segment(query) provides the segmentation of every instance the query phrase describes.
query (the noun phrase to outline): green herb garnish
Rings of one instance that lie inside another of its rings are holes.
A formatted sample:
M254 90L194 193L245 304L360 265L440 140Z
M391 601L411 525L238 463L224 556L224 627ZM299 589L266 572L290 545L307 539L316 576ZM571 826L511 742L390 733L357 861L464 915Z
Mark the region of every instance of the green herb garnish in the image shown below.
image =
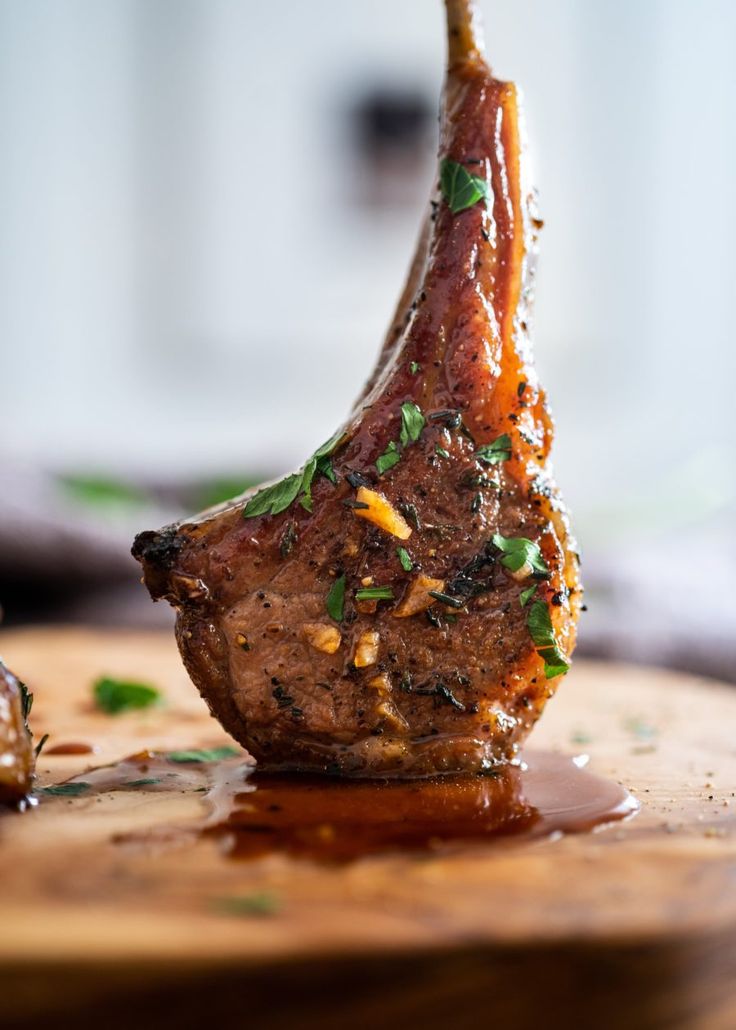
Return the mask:
M404 547L398 546L396 552L402 567L406 572L411 572L413 568L413 562L407 550Z
M456 214L471 207L479 201L487 199L489 195L488 183L483 179L473 175L459 163L450 159L444 159L440 166L440 183L442 192L453 214Z
M225 897L215 900L215 908L223 913L235 916L271 916L276 914L281 910L282 904L278 896L270 892L263 891L247 895Z
M89 783L79 781L59 784L42 788L37 793L48 796L63 796L74 797L79 796L87 791L91 787Z
M418 362L412 361L409 366L411 374L415 375L421 371L421 367Z
M528 564L534 572L546 574L550 571L542 556L538 544L526 538L521 537L515 538L506 538L499 534L494 534L492 541L493 545L505 554L500 563L514 573L518 571Z
M392 600L394 597L393 589L387 585L383 587L374 587L364 588L356 591L355 596L356 600L360 601L383 600Z
M246 504L243 510L243 517L250 518L265 514L275 515L284 511L301 495L300 502L305 509L311 512L312 508L311 487L316 474L322 474L334 484L337 480L329 457L338 449L345 437L344 431L340 430L324 444L318 448L300 471L289 475L283 479L257 492Z
M523 609L531 599L538 587L538 583L533 585L523 590L519 595L520 605Z
M161 778L144 778L136 780L127 781L122 784L123 787L132 789L157 784L161 782Z
M491 443L482 446L475 451L475 458L487 464L494 465L511 459L511 440L508 434L503 434Z
M166 754L166 757L169 761L182 764L189 763L207 763L237 757L242 753L229 745L210 749L194 749L173 751Z
M401 405L401 419L400 442L403 447L407 447L410 444L418 441L425 425L425 418L420 408L414 402L406 402Z
M555 639L550 613L547 605L544 601L538 600L532 603L527 618L527 625L539 656L543 659L545 676L551 678L565 674L569 668L569 664L559 648Z
M448 451L444 448L436 444L435 450L436 454L441 457L450 459L450 455Z
M100 508L140 506L150 502L150 497L142 491L128 484L105 477L74 475L61 477L60 484L63 490L76 502Z
M331 618L338 622L343 621L344 609L344 602L346 579L345 575L341 574L332 585L328 593L326 600L326 609Z
M401 456L397 449L397 445L394 441L390 441L385 451L377 460L375 464L379 475L382 475L400 461Z
M136 709L143 709L159 703L162 698L160 691L153 686L137 682L120 680L109 677L101 677L94 683L93 690L96 706L108 714L118 714L125 711Z

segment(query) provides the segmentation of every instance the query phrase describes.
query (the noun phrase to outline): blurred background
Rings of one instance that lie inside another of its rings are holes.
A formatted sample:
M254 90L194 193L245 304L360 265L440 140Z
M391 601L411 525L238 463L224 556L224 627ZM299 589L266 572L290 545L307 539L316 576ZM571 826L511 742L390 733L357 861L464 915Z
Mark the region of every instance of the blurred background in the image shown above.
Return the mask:
M298 466L338 425L369 372L405 273L434 172L437 109L445 51L440 0L309 0L0 0L0 332L2 391L0 460L0 597L7 624L46 620L143 625L171 621L169 607L150 604L128 552L132 536L239 491L248 483ZM733 318L736 216L736 5L730 0L482 0L488 51L496 72L522 85L545 222L538 283L536 355L557 421L556 466L580 538L589 609L581 630L581 652L690 669L736 681L736 613L731 584L736 574L736 424L731 396L736 378Z

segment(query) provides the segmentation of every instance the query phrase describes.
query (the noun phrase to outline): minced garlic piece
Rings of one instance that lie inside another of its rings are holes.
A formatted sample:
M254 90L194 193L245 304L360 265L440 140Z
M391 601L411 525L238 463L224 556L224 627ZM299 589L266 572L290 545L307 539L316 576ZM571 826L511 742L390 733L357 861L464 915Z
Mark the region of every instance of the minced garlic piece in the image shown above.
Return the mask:
M534 571L532 564L527 560L522 566L515 570L507 570L512 578L516 581L522 581L530 577Z
M341 642L341 635L338 629L333 626L317 623L307 623L302 626L302 633L307 642L315 649L328 654L334 654L340 646Z
M379 634L375 631L366 631L361 634L358 640L353 661L355 666L359 668L366 667L376 663L378 655L378 648L380 640Z
M402 618L411 616L427 610L435 603L435 599L429 595L429 591L444 592L445 580L431 578L424 575L418 575L410 583L405 594L398 606L391 613L396 617Z
M374 581L374 577L370 575L366 575L361 580L361 585L364 587L368 587L372 586Z
M353 509L356 516L368 520L387 532L401 540L407 540L411 535L412 529L399 512L383 495L366 487L360 486L357 491L356 500L367 507Z

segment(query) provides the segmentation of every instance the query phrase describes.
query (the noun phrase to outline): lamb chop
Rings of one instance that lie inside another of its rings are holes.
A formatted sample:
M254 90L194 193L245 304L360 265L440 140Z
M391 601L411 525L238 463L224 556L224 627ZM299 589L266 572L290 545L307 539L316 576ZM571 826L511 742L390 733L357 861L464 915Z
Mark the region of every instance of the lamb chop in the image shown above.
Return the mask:
M0 804L20 805L30 792L34 766L34 758L31 735L27 723L32 697L24 686L0 660Z
M412 776L489 770L513 757L568 667L581 600L576 549L548 460L554 427L532 361L529 333L539 221L527 169L517 89L494 78L485 62L470 0L447 0L449 59L442 116L438 184L407 283L373 374L347 422L294 474L171 527L138 535L133 550L153 599L166 598L177 610L177 640L188 671L218 720L265 767L363 776Z

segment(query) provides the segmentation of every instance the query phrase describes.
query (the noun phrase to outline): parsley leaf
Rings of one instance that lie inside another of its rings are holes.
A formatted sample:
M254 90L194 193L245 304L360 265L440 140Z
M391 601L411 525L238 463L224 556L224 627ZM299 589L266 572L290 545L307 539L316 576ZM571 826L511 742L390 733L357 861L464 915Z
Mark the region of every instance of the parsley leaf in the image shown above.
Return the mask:
M411 572L413 568L413 562L407 550L404 547L398 546L396 552L402 567L406 572Z
M109 677L101 677L93 684L93 690L96 706L108 714L118 714L125 711L146 708L159 703L162 698L160 691L151 685L137 682L120 680Z
M271 916L277 914L282 907L280 898L274 893L262 891L247 895L224 897L216 900L215 907L220 911L227 914L237 916Z
M543 659L545 676L550 679L560 675L564 675L569 669L569 664L560 650L555 639L550 613L547 604L540 600L536 600L532 604L527 617L527 625L539 656Z
M326 599L326 609L331 618L338 622L343 621L344 611L344 601L346 578L344 574L341 574L332 585Z
M383 600L392 600L394 597L393 589L389 586L382 587L374 587L359 589L355 595L356 600L360 601Z
M48 796L63 796L76 797L86 792L90 788L90 783L78 781L59 784L41 788L38 793Z
M522 608L529 602L538 588L538 584L534 584L522 591L519 596L520 604Z
M493 545L505 554L500 563L514 573L518 571L527 563L535 572L548 574L549 570L541 554L540 548L537 543L523 537L513 538L506 538L499 534L494 534L492 541Z
M243 518L250 518L265 514L277 515L287 509L301 493L300 503L307 511L312 512L312 504L311 487L316 474L322 474L335 485L337 479L329 457L338 449L345 438L344 430L340 430L318 448L300 471L291 474L276 483L264 488L256 493L246 504L243 510Z
M205 763L218 761L239 756L241 752L234 748L226 746L209 749L193 749L168 752L165 756L169 761L182 764L189 763Z
M459 163L449 159L444 159L440 166L440 183L442 192L453 214L458 213L489 197L489 188L486 180L473 175Z
M508 434L501 434L496 440L477 449L475 453L475 458L490 465L494 465L510 459L511 455L511 441Z
M394 441L390 441L385 452L378 458L375 464L379 475L382 475L391 468L395 466L400 460L401 456Z
M401 407L401 420L400 443L404 447L418 440L425 425L425 418L420 408L414 402L404 402Z
M417 361L411 361L410 364L410 371L412 375L416 375L417 373L421 371L421 367Z

